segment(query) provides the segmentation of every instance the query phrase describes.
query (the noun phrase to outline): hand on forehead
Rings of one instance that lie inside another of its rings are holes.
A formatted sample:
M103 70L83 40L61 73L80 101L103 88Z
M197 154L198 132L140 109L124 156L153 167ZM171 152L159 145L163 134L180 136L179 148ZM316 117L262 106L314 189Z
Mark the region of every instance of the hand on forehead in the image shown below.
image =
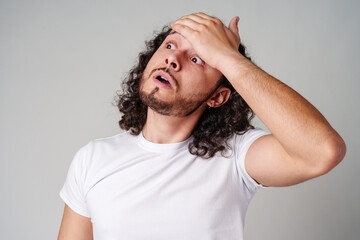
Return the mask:
M236 52L240 43L240 37L238 33L237 25L239 18L234 16L230 22L229 27L227 27L217 18L211 17L203 13L196 13L187 15L180 18L171 24L173 31L170 33L175 34L175 32L188 40L192 45L201 58L211 66L216 68L217 63L215 58L218 58L225 54L228 54L232 52Z

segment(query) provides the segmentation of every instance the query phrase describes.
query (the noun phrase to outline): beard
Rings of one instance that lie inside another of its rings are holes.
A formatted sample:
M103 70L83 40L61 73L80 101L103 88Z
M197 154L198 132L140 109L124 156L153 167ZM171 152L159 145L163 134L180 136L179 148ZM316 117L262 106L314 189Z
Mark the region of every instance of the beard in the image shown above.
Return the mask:
M189 94L185 96L179 95L174 95L174 100L169 101L161 100L157 93L161 90L157 86L153 88L150 92L147 92L143 89L144 79L140 79L140 87L139 92L140 98L143 103L154 111L162 115L169 116L180 117L184 117L188 116L194 112L198 109L210 98L217 88L213 89L207 93L197 93Z
M200 108L203 104L211 95L195 94L192 96L185 97L181 96L171 101L165 101L156 96L156 94L159 90L159 87L155 87L150 93L146 93L146 92L140 89L139 93L141 101L147 106L156 112L162 115L169 116L180 117L184 117L188 116Z

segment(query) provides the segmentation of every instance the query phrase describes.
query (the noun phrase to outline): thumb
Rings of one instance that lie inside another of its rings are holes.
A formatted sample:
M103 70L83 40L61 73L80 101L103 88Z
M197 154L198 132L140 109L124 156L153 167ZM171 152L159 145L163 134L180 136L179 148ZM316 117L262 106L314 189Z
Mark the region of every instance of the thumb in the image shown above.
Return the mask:
M239 17L237 16L235 17L233 17L230 22L229 25L229 27L228 27L231 31L232 32L236 35L238 35L238 25Z
M232 18L229 24L229 29L235 37L237 44L238 46L240 43L240 37L238 31L238 27L239 17L237 16Z

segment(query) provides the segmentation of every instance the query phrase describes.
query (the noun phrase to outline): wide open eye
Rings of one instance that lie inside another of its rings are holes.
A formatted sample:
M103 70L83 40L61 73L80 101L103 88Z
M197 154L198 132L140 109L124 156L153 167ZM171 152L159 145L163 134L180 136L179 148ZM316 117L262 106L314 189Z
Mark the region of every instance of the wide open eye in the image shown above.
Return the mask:
M172 43L170 42L166 44L166 48L169 49L175 49L175 45Z
M198 57L191 57L191 61L197 64L203 64L204 62Z

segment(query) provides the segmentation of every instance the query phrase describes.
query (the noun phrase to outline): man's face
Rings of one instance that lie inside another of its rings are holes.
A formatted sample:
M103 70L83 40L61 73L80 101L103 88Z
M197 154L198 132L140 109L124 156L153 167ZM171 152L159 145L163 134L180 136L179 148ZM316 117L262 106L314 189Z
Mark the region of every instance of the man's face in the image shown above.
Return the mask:
M219 80L222 75L221 72L209 66L200 59L194 50L190 42L177 32L172 31L167 37L159 48L154 54L148 63L142 75L140 83L140 98L145 104L156 112L164 115L182 117L187 116L202 106L206 104L205 101L209 99L217 86Z

